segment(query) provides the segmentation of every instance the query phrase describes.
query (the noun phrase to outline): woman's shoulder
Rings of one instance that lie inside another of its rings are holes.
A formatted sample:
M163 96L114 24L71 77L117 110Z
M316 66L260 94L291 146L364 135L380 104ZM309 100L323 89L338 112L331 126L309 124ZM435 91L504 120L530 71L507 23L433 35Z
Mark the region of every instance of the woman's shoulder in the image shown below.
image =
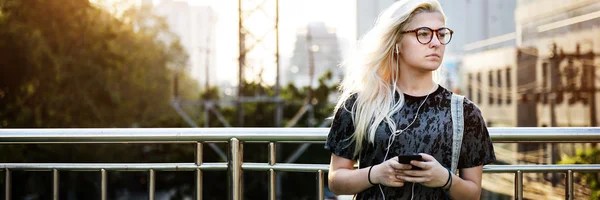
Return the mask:
M449 95L448 96L447 98L450 99L452 95L454 95L455 94L464 96L463 105L463 111L465 114L465 116L476 115L481 115L481 111L477 105L476 103L475 103L470 99L468 97L461 94L458 94L448 90Z
M344 106L345 109L350 110L355 104L358 98L358 92L353 92L341 96L339 102L340 100L340 107L343 106Z

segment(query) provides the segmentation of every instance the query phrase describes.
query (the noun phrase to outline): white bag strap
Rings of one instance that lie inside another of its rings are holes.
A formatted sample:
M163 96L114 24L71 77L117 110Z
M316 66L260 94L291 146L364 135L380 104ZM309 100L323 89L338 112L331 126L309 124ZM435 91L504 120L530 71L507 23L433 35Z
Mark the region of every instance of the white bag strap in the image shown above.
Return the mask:
M464 96L456 94L452 94L451 101L451 111L453 127L453 138L452 155L451 172L458 175L457 167L460 155L463 135L464 125L463 106Z

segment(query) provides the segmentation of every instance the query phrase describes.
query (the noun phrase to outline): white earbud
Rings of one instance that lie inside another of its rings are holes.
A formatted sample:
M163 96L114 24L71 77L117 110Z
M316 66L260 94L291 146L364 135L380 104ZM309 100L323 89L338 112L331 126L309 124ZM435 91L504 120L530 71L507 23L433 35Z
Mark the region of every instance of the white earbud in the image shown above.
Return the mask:
M395 53L398 54L399 53L398 44L396 44L395 47Z

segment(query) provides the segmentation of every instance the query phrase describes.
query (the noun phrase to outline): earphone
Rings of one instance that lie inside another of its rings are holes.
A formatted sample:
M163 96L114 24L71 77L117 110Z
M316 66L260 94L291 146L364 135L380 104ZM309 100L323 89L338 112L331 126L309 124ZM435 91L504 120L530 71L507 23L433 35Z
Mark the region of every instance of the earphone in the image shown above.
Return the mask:
M401 134L406 130L413 125L418 118L420 110L427 100L430 95L430 94L434 92L438 85L436 84L431 90L425 97L425 98L419 105L413 119L404 129L398 130L389 130L392 132L388 138L388 143L383 161L385 162L386 161L393 142L395 137ZM381 184L378 184L378 186L382 196L382 199L385 200L385 195ZM414 193L415 183L410 183L412 184L411 193L411 200L414 198ZM397 42L395 45L395 52L393 53L399 54L399 48ZM396 80L394 79L393 84L393 88L395 92L396 89ZM398 59L396 59L396 66L398 66Z

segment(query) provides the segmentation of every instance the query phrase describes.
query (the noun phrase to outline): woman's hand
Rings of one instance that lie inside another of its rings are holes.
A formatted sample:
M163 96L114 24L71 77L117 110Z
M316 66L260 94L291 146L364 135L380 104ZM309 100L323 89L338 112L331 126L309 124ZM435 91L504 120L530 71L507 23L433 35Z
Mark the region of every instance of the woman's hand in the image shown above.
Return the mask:
M401 173L404 171L411 168L413 166L406 164L402 164L398 162L398 157L396 156L380 164L373 166L370 178L373 183L377 184L381 184L385 186L392 187L400 187L404 186L405 181L400 178L405 173Z
M449 176L448 170L441 165L433 156L426 154L420 153L424 161L411 161L412 165L422 168L422 170L403 170L402 172L403 174L399 176L400 179L406 182L420 183L425 186L433 188L440 187L444 186L448 180Z

